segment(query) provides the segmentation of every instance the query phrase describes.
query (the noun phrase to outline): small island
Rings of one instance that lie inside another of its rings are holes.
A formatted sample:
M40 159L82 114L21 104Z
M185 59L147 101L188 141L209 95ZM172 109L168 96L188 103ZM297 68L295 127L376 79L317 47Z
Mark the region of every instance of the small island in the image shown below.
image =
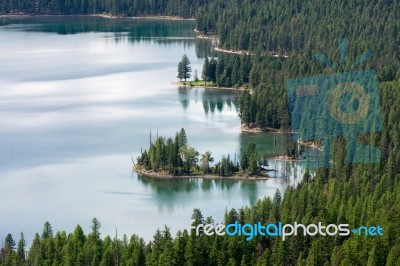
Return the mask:
M250 142L245 150L240 154L240 162L235 157L232 161L230 155L222 156L221 160L213 165L214 159L211 152L207 151L201 154L193 147L189 146L187 142L187 135L183 128L176 133L174 138L168 138L157 136L155 142L150 140L149 150L142 150L133 166L133 170L137 173L144 176L166 179L175 178L195 178L222 179L245 179L264 180L268 178L264 166L258 160L258 152L255 144Z

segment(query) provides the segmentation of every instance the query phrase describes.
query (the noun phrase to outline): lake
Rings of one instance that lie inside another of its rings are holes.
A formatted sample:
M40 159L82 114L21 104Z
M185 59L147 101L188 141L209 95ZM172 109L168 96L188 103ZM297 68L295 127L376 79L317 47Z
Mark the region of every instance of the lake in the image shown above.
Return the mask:
M213 56L211 41L196 39L193 31L195 23L191 21L155 21L132 19L116 20L92 17L44 17L40 18L0 18L0 196L0 238L4 239L7 233L12 233L15 239L19 239L19 233L23 231L29 244L35 232L41 232L45 221L50 221L54 231L63 230L71 232L78 223L88 232L92 218L97 217L102 223L102 235L128 234L137 234L149 241L157 228L161 228L167 223L173 234L190 226L190 218L194 208L200 208L204 216L213 216L216 221L223 221L223 211L252 204L260 199L299 181L303 170L299 164L274 162L274 141L281 139L279 134L241 134L236 102L240 92L229 90L215 90L199 88L185 89L174 86L172 82L177 80L177 65L184 53L188 55L193 69L201 70L205 56ZM173 136L182 126L186 129L189 144L202 152L210 149L217 161L225 154L239 154L250 140L256 142L262 154L267 157L270 167L277 169L277 177L264 181L201 180L197 179L168 181L145 178L132 173L131 157L136 158L142 148L147 148L150 136Z

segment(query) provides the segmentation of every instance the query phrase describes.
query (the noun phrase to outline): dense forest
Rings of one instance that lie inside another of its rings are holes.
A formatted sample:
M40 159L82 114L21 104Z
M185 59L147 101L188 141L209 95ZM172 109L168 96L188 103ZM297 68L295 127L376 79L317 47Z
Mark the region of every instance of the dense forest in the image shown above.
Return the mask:
M263 166L259 158L256 145L251 142L248 145L240 154L240 162L236 157L231 159L230 155L222 156L221 160L213 165L214 159L212 156L212 152L208 151L204 152L199 160L200 153L193 147L189 146L187 140L187 136L183 127L179 132L177 132L174 139L170 138L166 139L158 135L153 143L150 135L150 146L148 150L142 150L137 159L135 167L140 173L140 169L151 170L154 172L166 172L170 175L174 176L185 175L217 175L223 177L235 175L247 176L260 174Z
M183 230L173 237L167 227L156 232L152 241L146 244L139 236L125 237L100 237L100 223L95 218L92 222L91 231L87 236L79 225L73 233L59 232L53 233L50 224L46 222L42 235L37 234L29 249L22 237L17 244L11 235L6 236L1 249L0 265L388 265L400 265L400 131L400 62L399 45L400 13L398 1L378 0L371 1L355 0L336 0L327 2L307 0L269 1L254 0L234 1L215 0L205 1L165 1L45 0L32 1L10 0L0 0L0 14L83 14L108 13L115 15L169 15L197 18L197 30L205 34L218 34L220 48L249 51L254 55L236 55L219 53L215 65L215 74L206 73L208 79L221 86L247 86L252 89L252 93L245 93L240 100L239 114L244 124L278 128L289 125L285 81L289 78L349 71L353 63L370 47L375 55L356 69L375 69L378 75L382 121L382 130L362 137L364 141L380 148L383 157L380 163L364 164L350 164L346 162L346 140L341 137L334 138L332 167L328 169L319 169L313 179L307 172L298 187L289 187L282 196L278 191L273 199L264 198L251 207L228 211L225 216L225 223L235 222L252 223L260 221L264 223L286 222L317 223L347 223L352 227L378 224L384 228L384 235L375 237L351 235L347 237L293 236L284 241L279 238L257 236L250 241L246 241L244 236L194 236ZM338 41L345 38L349 40L346 59L343 66ZM334 63L333 67L329 67L314 58L318 52L324 53ZM199 210L194 210L193 217L196 223L213 223L212 218L204 218ZM173 139L164 141L165 148L171 143L177 142Z
M240 86L247 85L254 89L253 102L257 107L253 113L255 125L263 127L280 127L288 123L285 113L285 81L290 78L347 71L368 48L375 54L357 69L373 69L377 71L379 81L392 81L400 78L400 54L399 47L400 13L398 1L360 1L335 0L328 3L311 1L233 1L215 0L201 7L195 15L198 29L205 34L217 34L219 38L219 45L222 49L247 51L254 55L236 55L219 53L216 74L216 83L220 86ZM342 39L349 39L349 46L346 51L347 55L343 64L338 43ZM325 54L333 64L329 68L314 57L319 53ZM241 120L245 125L249 122Z
M193 17L198 7L204 5L205 1L194 1L162 0L164 1L156 0L27 0L23 1L19 0L0 0L0 13L5 14L20 14L43 15L77 15L100 14L105 13L116 16L135 16L158 15L164 15L177 16L187 18Z

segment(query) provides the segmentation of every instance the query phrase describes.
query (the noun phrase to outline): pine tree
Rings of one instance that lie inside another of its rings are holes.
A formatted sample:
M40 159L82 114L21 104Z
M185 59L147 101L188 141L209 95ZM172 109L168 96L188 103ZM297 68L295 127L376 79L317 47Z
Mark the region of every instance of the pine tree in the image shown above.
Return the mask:
M206 84L210 77L209 76L209 60L207 56L204 61L202 72L202 79L204 80L205 84L206 87Z
M187 79L191 77L191 73L192 69L191 68L189 59L186 54L184 54L181 60L178 64L178 76L177 76L180 80L184 79L186 83L186 81Z
M217 60L213 58L211 58L209 65L208 73L209 79L212 82L216 83L216 74Z
M50 222L46 221L44 225L43 231L42 234L42 239L46 239L54 237L53 236L53 232Z
M181 147L185 145L187 145L187 136L184 128L181 128L180 132L178 134L178 139L179 147Z
M24 234L21 232L20 240L18 241L17 252L17 264L20 265L24 265L26 261L25 252L26 243L24 238Z
M43 265L42 252L42 245L39 234L37 233L36 233L28 253L28 258L27 260L29 265Z

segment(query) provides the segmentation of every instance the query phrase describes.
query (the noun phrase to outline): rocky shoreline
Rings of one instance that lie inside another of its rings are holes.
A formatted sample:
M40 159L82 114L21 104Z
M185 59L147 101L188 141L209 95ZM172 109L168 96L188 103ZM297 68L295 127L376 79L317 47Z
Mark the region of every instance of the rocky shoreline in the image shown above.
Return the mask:
M211 89L226 90L243 91L249 90L247 88L243 87L237 87L239 88L231 87L227 87L209 86L196 85L184 84L183 82L179 81L175 82L172 82L172 84L177 86L191 88L200 88Z
M244 55L242 54L249 55L254 55L254 53L250 51L244 50L230 50L222 48L216 47L214 47L214 50L220 52L231 54Z
M267 133L271 132L278 133L284 133L279 129L269 127L263 128L256 126L251 126L241 125L241 130L242 132L251 133Z
M222 176L208 174L206 175L184 175L178 176L172 175L164 171L156 172L151 170L139 169L141 168L136 166L138 165L133 165L132 169L135 172L139 175L145 176L147 177L167 180L178 179L189 179L196 178L200 179L219 180L268 180L270 177L265 174L255 175L249 176L251 175L244 175Z

